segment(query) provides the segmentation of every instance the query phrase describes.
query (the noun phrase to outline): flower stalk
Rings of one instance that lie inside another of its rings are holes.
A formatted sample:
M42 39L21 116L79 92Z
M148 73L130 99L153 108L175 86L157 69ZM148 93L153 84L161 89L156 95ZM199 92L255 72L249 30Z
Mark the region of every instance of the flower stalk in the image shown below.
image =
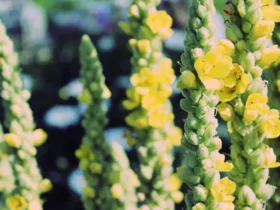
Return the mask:
M108 121L106 114L102 107L103 102L110 97L111 93L105 84L105 80L102 71L102 67L95 48L91 42L89 37L85 35L82 39L80 47L81 79L82 77L83 90L78 100L88 105L86 113L82 123L85 130L85 134L80 147L76 152L76 156L80 159L79 166L83 171L86 182L86 186L83 190L83 202L86 210L107 210L111 209L122 210L136 210L136 196L135 189L139 184L138 179L134 173L129 167L129 163L125 153L119 145L115 144L111 147L105 142L104 129Z
M225 156L219 153L222 146L221 140L217 135L216 129L218 125L218 121L215 117L216 107L219 101L218 89L222 88L223 80L227 77L233 66L231 58L229 57L232 53L232 43L225 41L220 41L217 47L214 39L215 25L213 22L213 16L215 12L213 1L200 0L198 1L191 1L189 12L189 21L186 29L187 35L185 41L185 50L181 57L181 75L178 82L177 87L182 89L182 93L184 97L180 102L181 108L188 113L184 128L185 133L182 139L182 144L185 149L185 161L183 165L177 169L180 179L190 187L185 199L187 205L187 209L197 210L234 209L233 200L234 202L235 183L231 181L228 177L221 178L220 172L227 172L231 170L233 166L230 162L225 162Z
M161 209L166 210L174 209L174 201L179 202L183 199L183 195L178 191L181 185L179 180L176 175L172 175L172 146L180 144L181 132L179 128L174 125L173 121L174 117L169 99L172 92L170 85L175 79L174 71L172 67L172 61L162 55L162 40L168 38L172 33L171 27L172 23L171 17L164 11L158 11L156 8L160 2L159 0L134 0L129 9L129 20L126 22L120 22L119 26L124 32L132 37L129 41L130 48L132 52L132 60L133 72L130 81L133 86L126 91L127 98L123 103L124 107L130 111L125 120L128 125L132 128L127 142L136 147L139 159L139 177L141 182L141 186L138 190L140 209L148 209L152 210Z
M52 188L50 181L42 178L35 156L37 152L35 147L41 145L46 140L47 136L45 132L41 129L34 130L34 122L31 109L27 102L30 97L30 92L23 89L23 83L20 77L21 72L18 66L18 57L13 48L13 44L7 35L4 25L0 23L0 75L1 94L3 102L5 118L4 125L8 129L9 133L1 135L0 143L1 147L0 168L2 168L0 175L0 181L1 185L0 190L5 200L3 202L4 206L3 209L7 209L16 210L20 209L27 210L42 210L42 206L43 202L40 198L40 194L48 191Z
M226 32L227 36L234 44L235 48L235 52L232 56L233 59L244 73L238 73L236 81L244 80L242 85L245 92L237 94L233 99L229 98L218 106L218 111L223 119L228 122L228 128L231 138L231 156L234 167L229 176L237 185L235 205L235 210L248 209L265 209L266 203L273 194L275 190L274 186L267 184L269 176L269 168L279 167L280 163L276 162L276 157L272 148L267 145L266 138L276 138L280 134L279 129L280 123L278 110L270 109L268 105L267 88L267 82L262 79L263 70L276 61L275 56L270 56L278 52L275 47L267 47L267 42L271 37L275 25L275 21L279 21L279 9L274 5L274 1L266 0L247 1L239 0L229 2L233 10L233 14L228 20ZM237 88L237 81L236 84L221 90L218 93L224 95L227 90L227 95ZM248 75L246 79L242 79L243 74Z

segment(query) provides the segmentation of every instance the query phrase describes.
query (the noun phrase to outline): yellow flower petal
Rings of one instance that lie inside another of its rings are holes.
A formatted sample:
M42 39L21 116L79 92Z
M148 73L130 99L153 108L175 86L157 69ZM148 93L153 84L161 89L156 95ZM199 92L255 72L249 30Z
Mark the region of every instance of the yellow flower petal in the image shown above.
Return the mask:
M263 17L264 20L270 20L276 22L280 22L280 6L272 5L274 6L264 6L262 7Z

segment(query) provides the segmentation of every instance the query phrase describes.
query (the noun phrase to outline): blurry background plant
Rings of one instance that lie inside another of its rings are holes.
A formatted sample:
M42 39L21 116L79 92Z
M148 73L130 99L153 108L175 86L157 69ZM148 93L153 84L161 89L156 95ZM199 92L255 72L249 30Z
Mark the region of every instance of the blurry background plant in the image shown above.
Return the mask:
M89 34L97 48L103 66L107 84L112 93L112 98L103 105L108 109L109 121L105 134L108 142L119 141L126 150L132 165L136 165L136 152L127 145L123 133L125 129L125 110L122 106L122 102L125 98L125 89L129 87L129 76L131 72L131 66L130 61L131 53L128 48L127 42L129 38L118 29L117 23L121 20L126 20L128 8L132 0L0 0L0 17L7 28L9 35L15 43L16 49L19 53L23 73L22 77L26 88L32 91L30 103L38 127L43 128L48 134L48 141L40 147L37 155L39 164L44 178L50 178L54 186L53 190L42 197L47 200L44 206L44 210L56 210L61 209L74 210L83 209L80 200L81 190L84 184L81 171L77 169L78 161L73 153L79 146L84 132L80 123L85 111L86 106L76 100L82 89L82 85L79 80L80 70L78 55L78 49L81 37L85 33ZM186 22L188 1L182 0L163 0L160 9L166 10L172 16L174 34L166 40L164 52L173 60L173 66L178 76L180 67L177 63L183 50L183 43L185 36L184 26ZM173 86L174 90L171 99L175 116L175 122L177 126L183 127L182 119L186 117L184 112L179 108L180 92L175 89L175 82ZM222 153L229 153L229 139L225 124L219 120L218 132L223 141ZM224 19L218 14L215 18L218 28L216 36L219 39L225 38ZM221 14L226 0L215 0L217 12ZM179 153L174 166L180 165ZM180 209L184 204L176 206ZM279 172L279 168L274 170Z

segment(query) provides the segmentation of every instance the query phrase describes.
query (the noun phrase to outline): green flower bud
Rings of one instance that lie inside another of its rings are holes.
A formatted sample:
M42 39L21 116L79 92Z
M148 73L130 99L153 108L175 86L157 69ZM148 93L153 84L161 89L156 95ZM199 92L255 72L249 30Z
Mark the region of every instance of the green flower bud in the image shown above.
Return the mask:
M208 208L204 205L206 204L201 203L197 203L196 205L192 207L192 210L205 210Z
M150 180L152 177L153 173L153 169L151 167L142 165L141 164L140 169L141 173L146 180Z
M200 202L205 202L207 199L208 193L208 191L204 186L200 185L196 185L198 186L194 187L193 193L194 201L197 202L202 201Z
M190 89L197 88L197 80L195 75L190 71L184 71L180 76L177 84L177 88L186 89Z
M239 201L241 204L248 205L248 206L252 205L256 198L256 196L252 189L248 186L244 185L240 188L238 195Z
M236 42L242 39L243 37L241 30L235 25L230 25L230 26L226 28L226 35L232 42Z
M181 109L182 109L187 112L190 112L191 113L195 111L195 107L193 106L192 102L187 100L188 99L181 99L180 101L180 105Z
M206 170L206 171L204 175L204 181L205 185L208 189L212 189L210 188L212 187L216 184L217 184L220 179L220 175L218 171L214 169L210 169Z
M188 131L186 131L188 132L184 134L185 137L188 142L194 145L198 145L199 141L198 137L196 133L190 130Z
M209 154L209 151L207 147L203 144L199 144L199 147L197 153L198 158L201 160L208 158Z
M258 181L253 185L254 191L255 191L257 196L261 199L265 201L269 200L271 198L275 191L276 187L271 185L262 183L259 181Z
M196 175L193 171L186 166L183 165L183 166L178 167L177 170L177 174L180 180L185 183L188 184L198 184L200 181L200 177Z
M185 158L187 164L190 168L194 168L199 164L198 159L195 155L189 152L187 152Z
M184 127L186 131L188 128L192 128L193 129L197 128L198 124L198 121L192 113L189 113L186 122L185 120L185 124Z

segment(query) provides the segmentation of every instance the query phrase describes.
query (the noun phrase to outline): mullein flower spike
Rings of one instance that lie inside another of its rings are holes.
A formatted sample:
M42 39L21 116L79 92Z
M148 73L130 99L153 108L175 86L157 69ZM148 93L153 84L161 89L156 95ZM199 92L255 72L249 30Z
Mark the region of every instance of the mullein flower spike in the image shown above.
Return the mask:
M0 58L0 66L1 94L3 102L5 117L5 125L10 132L6 134L1 133L0 141L1 147L0 166L1 170L0 175L0 190L5 200L0 203L4 205L2 209L19 210L42 210L42 201L40 198L40 194L48 191L52 188L50 181L46 179L42 179L35 156L37 152L35 146L39 146L46 140L47 136L45 132L41 129L34 130L34 123L32 113L27 101L30 97L30 93L26 90L23 89L23 83L20 77L20 70L18 66L18 59L17 55L14 51L12 42L7 35L4 25L0 22L0 49L1 53Z
M127 139L131 143L135 143L139 158L140 164L140 172L139 176L141 183L141 187L139 188L140 208L142 209L157 210L155 209L169 210L174 209L174 202L181 202L183 195L179 190L180 186L180 182L172 172L172 147L180 144L181 135L181 130L173 124L174 117L169 99L172 92L170 85L174 82L175 76L171 60L163 56L162 51L162 40L168 38L172 33L172 18L164 11L158 11L156 8L160 2L159 0L134 0L129 9L129 19L126 23L121 21L119 25L123 31L133 38L128 41L133 54L132 59L133 73L130 80L132 87L126 91L127 98L123 103L124 107L130 111L126 119L127 124L133 128L132 134L134 141Z
M279 114L277 110L269 108L267 94L267 82L262 80L261 76L264 69L276 62L278 49L274 47L267 48L267 42L271 38L275 23L275 21L279 21L279 7L274 5L274 1L268 0L256 0L252 1L236 0L229 2L235 11L233 16L229 17L226 32L227 36L234 44L234 49L235 53L231 56L232 60L239 69L235 75L234 83L230 80L225 79L222 84L225 86L231 85L230 90L223 88L218 91L222 103L218 105L217 109L222 118L227 122L232 144L231 149L231 156L234 167L229 176L237 185L235 204L235 210L248 209L260 210L265 208L267 200L274 194L275 187L266 183L269 177L269 168L274 168L280 166L276 159L273 149L266 145L264 140L267 138L274 138L278 137L280 133L279 129L280 125ZM230 95L240 89L235 96ZM226 92L228 96L226 100L224 96Z
M187 34L185 41L185 50L181 57L182 66L181 69L181 75L178 82L177 87L182 89L182 93L184 97L180 102L181 108L189 114L185 122L185 133L182 139L182 145L186 148L185 159L185 163L176 170L180 179L190 187L190 189L186 196L187 209L198 210L212 210L216 209L221 210L233 210L234 206L233 202L235 198L234 193L236 189L236 184L227 177L221 178L220 172L228 172L232 170L233 166L230 162L225 162L225 156L219 153L222 146L221 140L217 135L216 129L218 125L218 121L215 117L216 107L219 101L219 96L225 101L227 101L244 91L244 83L246 83L247 77L242 81L236 81L236 76L244 77L244 72L241 67L232 63L231 55L234 53L234 44L226 40L221 40L216 48L213 38L215 30L215 26L212 19L215 12L213 1L199 0L201 1L191 1L189 22L186 28ZM224 111L225 118L229 118L232 112L231 109ZM232 91L233 86L237 84L240 86L237 90ZM222 89L225 89L223 94L218 91Z
M135 189L139 184L138 179L132 170L129 169L129 162L124 152L120 146L116 144L111 147L105 142L104 129L107 123L106 113L102 108L102 102L110 97L111 93L105 84L105 80L102 71L102 67L95 48L91 42L89 37L85 35L82 39L80 48L81 77L83 85L83 90L78 100L88 105L87 110L82 124L85 130L85 134L80 147L76 152L76 156L80 159L79 166L84 172L86 186L83 190L84 197L83 198L84 206L86 210L107 210L111 209L122 210L136 210L136 196Z

